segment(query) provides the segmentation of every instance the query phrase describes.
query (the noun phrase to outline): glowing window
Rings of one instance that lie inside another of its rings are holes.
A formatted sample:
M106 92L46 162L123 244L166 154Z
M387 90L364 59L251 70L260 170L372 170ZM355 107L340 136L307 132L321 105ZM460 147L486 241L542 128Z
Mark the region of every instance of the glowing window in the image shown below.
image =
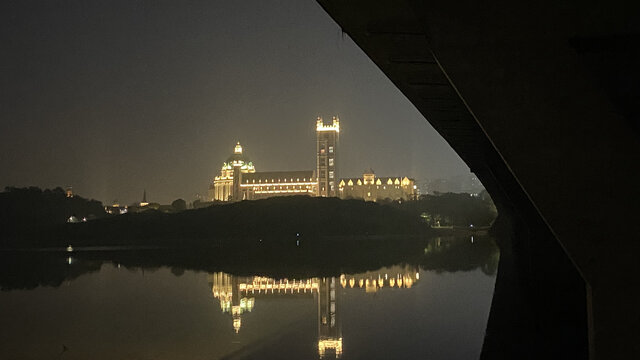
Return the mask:
M329 166L334 166L334 160L333 158L329 158Z
M334 151L334 147L333 146L329 146L329 153L333 153Z
M332 179L334 178L334 171L329 171L329 178Z

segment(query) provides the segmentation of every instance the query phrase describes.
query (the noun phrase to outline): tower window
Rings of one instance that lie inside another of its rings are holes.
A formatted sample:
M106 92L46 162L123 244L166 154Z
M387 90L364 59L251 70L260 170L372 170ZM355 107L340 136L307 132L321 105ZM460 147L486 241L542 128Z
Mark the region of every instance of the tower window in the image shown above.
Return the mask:
M329 171L329 178L332 179L334 178L334 171Z
M334 160L333 158L329 158L329 166L334 166Z
M334 151L334 147L333 146L329 146L329 153L333 153Z

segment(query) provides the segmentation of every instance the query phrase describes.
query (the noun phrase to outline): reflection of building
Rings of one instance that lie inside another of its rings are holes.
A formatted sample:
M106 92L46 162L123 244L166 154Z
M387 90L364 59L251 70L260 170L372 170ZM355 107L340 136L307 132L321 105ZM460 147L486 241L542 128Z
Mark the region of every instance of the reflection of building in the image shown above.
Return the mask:
M362 199L366 201L393 200L414 200L417 195L417 187L414 180L407 177L376 177L374 171L371 169L364 173L362 178L347 178L341 179L338 186L339 192L339 197L343 199L351 198Z
M220 272L212 274L212 288L213 296L220 301L220 306L223 313L229 313L232 315L233 323L233 327L236 333L238 333L241 327L241 314L252 311L255 299L252 297L242 297L238 289L239 278Z
M411 288L419 279L418 268L406 265L390 267L355 275L342 275L338 278L334 277L302 279L303 280L275 279L257 276L249 277L239 277L220 272L211 275L212 296L220 302L220 306L223 313L228 313L232 316L233 326L236 333L240 331L242 324L242 314L253 311L256 303L256 298L263 296L275 296L293 294L313 296L317 302L318 310L317 314L318 332L318 353L321 359L332 358L341 358L343 350L343 340L339 313L338 309L339 289L364 289L368 294L383 289L402 289Z

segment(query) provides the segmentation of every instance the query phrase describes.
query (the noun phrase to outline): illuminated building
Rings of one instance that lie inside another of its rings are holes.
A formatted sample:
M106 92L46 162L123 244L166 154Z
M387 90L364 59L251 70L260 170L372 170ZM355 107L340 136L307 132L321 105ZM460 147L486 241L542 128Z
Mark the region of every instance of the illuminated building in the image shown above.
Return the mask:
M340 126L338 117L333 117L331 125L325 125L322 118L318 117L316 123L317 147L317 163L318 185L318 196L327 197L334 197L338 196L337 181L338 177L337 170L337 158L338 148L337 150L339 136Z
M259 199L277 196L299 195L320 196L337 196L337 145L339 129L339 119L334 117L331 125L325 125L320 117L316 120L317 152L317 170L262 172L256 172L254 165L244 153L241 144L237 143L232 154L222 165L220 175L215 177L209 189L207 201L234 201Z
M317 182L313 171L283 171L281 172L259 172L243 175L240 186L242 194L242 199L252 200L276 196L297 195L303 195L316 196Z
M408 289L415 285L420 279L418 268L414 266L404 265L390 267L364 273L352 275L342 274L339 278L333 277L301 279L276 279L259 276L240 277L220 272L209 275L213 297L219 301L222 312L230 314L232 318L232 326L236 334L240 332L242 325L242 314L253 311L256 305L256 299L261 297L284 296L293 294L313 296L317 302L318 342L317 346L320 359L341 358L343 351L342 325L340 321L339 302L340 291L345 291L352 288L362 289L367 293L374 293L381 290L390 291L401 289Z
M277 196L300 195L362 199L366 201L395 200L415 200L418 194L414 179L406 177L376 177L374 171L370 170L364 173L362 178L338 178L338 144L340 129L340 121L338 117L333 117L331 124L325 124L322 118L318 117L316 121L316 170L264 172L256 172L254 165L243 152L243 147L237 142L232 155L222 164L220 175L215 177L209 189L207 201L236 201L260 199Z
M252 200L277 196L296 195L305 195L316 196L317 180L313 171L289 171L267 172L256 172L253 164L243 152L242 146L237 142L233 154L223 164L220 175L215 177L213 183L209 188L209 201L219 201Z
M406 177L376 177L373 170L370 169L364 173L362 178L345 178L340 180L338 187L339 197L343 199L353 198L360 199L367 201L394 200L414 200L417 196L417 188L414 179Z
M242 174L255 173L255 169L252 162L243 153L243 149L239 142L235 145L233 154L223 163L220 175L215 177L208 194L209 201L228 201L241 200L240 185Z

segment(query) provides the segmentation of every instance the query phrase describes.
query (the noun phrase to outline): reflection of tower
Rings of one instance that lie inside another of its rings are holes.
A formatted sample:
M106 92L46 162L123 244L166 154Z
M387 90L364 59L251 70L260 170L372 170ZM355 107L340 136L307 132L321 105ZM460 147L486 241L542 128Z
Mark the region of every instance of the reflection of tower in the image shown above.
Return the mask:
M321 360L330 357L340 358L342 354L342 340L341 327L337 313L337 284L335 276L328 278L322 278L318 293L318 350Z
M325 125L321 117L318 116L316 124L317 144L317 158L318 196L329 197L334 197L338 195L337 186L337 182L338 177L337 170L337 150L340 126L338 117L333 117L331 125Z

